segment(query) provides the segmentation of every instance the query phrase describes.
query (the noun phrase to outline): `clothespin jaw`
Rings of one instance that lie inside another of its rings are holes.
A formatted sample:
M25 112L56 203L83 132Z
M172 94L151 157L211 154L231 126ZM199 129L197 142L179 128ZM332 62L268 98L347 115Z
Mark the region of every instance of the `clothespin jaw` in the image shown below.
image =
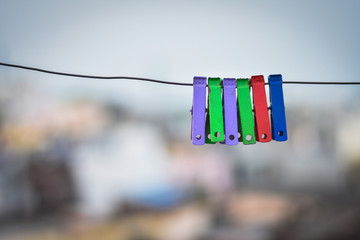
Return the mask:
M221 96L222 91L220 83L221 83L221 79L219 78L208 78L208 89L209 109L210 131L211 137L211 141L214 142L219 142L224 141L225 137L224 136L224 126L223 117L222 98L222 94Z
M206 94L206 77L194 77L193 82L193 95L192 118L192 133L191 137L193 145L201 145L205 144L205 139L206 137L205 132L205 128Z
M255 119L255 130L256 140L260 142L269 142L272 140L268 109L265 89L265 85L264 76L259 75L257 76L252 76L251 81L253 96L254 109Z
M206 138L205 139L205 143L208 144L214 144L217 142L212 142L211 139L210 124L209 108L208 110L207 108L206 115L205 131Z
M237 145L238 143L238 130L237 115L236 92L236 79L234 78L224 78L223 81L223 97L224 111L225 133L225 143L228 145Z
M285 106L284 104L282 75L278 74L279 75L270 75L268 79L270 91L271 111L272 138L276 141L287 141L287 129L286 125Z
M241 135L240 140L242 140L244 144L255 144L256 142L254 127L254 118L252 108L251 100L249 83L249 79L237 79L237 88L238 102L239 126L239 130Z

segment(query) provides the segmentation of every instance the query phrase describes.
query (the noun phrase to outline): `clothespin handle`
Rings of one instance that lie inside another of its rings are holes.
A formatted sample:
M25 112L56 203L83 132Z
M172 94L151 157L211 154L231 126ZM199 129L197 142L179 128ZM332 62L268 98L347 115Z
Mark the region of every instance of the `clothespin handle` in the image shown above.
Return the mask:
M224 78L223 81L223 97L224 111L225 133L225 143L228 145L234 145L238 144L238 129L237 116L236 93L236 79L234 78Z
M265 89L265 85L264 76L261 75L257 76L252 76L251 81L253 96L254 109L255 119L256 124L255 129L256 140L260 142L269 142L272 140L268 109Z
M272 134L272 138L277 141L287 141L287 131L284 100L283 92L283 88L282 75L278 74L279 75L270 75L268 79L270 92L271 110L271 116Z
M241 140L242 140L244 144L255 144L256 142L254 126L254 117L252 109L251 98L250 94L249 79L237 79L237 87L239 118L239 129L241 133Z
M205 144L205 121L206 99L206 77L194 77L193 82L193 96L192 119L192 133L191 137L192 139L192 143L195 145L201 145Z
M214 142L219 142L224 141L224 129L223 114L222 101L222 97L221 92L222 94L221 84L220 86L221 79L219 78L208 78L208 89L209 107L210 127L211 141Z

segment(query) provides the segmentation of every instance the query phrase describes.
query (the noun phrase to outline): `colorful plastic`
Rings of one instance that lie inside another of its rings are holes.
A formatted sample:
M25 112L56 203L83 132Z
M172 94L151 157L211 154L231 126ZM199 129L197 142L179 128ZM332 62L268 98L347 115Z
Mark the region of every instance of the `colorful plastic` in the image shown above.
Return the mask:
M271 131L267 103L265 88L264 76L260 75L251 77L251 82L253 95L254 111L256 123L255 128L255 132L256 140L260 142L270 142L272 139L271 135Z
M282 82L282 75L270 75L268 79L270 90L271 112L272 138L276 141L287 141L287 133L286 120L285 111Z
M194 77L193 82L193 96L192 119L192 133L191 137L192 139L192 143L195 145L201 145L205 144L205 121L206 99L206 77Z
M249 83L249 79L237 79L238 106L239 112L239 129L241 133L241 136L239 140L242 140L244 144L255 144L256 142L254 126L254 118L252 108L250 93Z
M225 133L225 143L228 145L237 145L238 143L238 130L237 115L236 92L236 79L234 78L224 78L223 81L223 87L224 111Z
M221 90L221 84L220 86L221 79L219 78L208 78L208 89L209 107L210 127L211 141L213 142L217 142L224 141L224 131L223 112L222 103Z

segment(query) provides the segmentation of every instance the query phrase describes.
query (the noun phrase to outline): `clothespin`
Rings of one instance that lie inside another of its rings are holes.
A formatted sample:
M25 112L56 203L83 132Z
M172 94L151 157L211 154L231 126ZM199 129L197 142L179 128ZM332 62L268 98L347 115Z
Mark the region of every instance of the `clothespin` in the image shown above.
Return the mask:
M201 145L205 144L205 137L206 139L205 130L205 121L206 99L206 77L194 77L193 82L193 104L191 112L192 114L192 133L191 137L193 145Z
M225 143L228 145L237 145L238 143L238 130L237 115L236 92L236 79L234 78L224 78L223 81L223 91L224 107L224 111L225 133Z
M239 131L241 132L241 136L240 138L243 142L245 144L255 144L256 142L254 127L254 117L252 109L251 99L250 94L249 79L237 79L237 87L239 118Z
M221 93L222 89L220 84L221 80L220 78L208 78L208 94L209 106L208 108L209 114L211 141L214 142L219 142L224 141L224 130L223 115L222 100Z
M253 96L254 109L255 119L255 130L256 140L260 142L268 142L272 141L270 123L269 118L267 102L265 88L264 76L260 75L258 76L252 76L251 81Z
M286 141L287 139L287 132L285 112L284 99L283 94L282 79L282 75L278 74L280 75L270 75L268 79L270 90L271 112L272 135L272 138L277 141Z

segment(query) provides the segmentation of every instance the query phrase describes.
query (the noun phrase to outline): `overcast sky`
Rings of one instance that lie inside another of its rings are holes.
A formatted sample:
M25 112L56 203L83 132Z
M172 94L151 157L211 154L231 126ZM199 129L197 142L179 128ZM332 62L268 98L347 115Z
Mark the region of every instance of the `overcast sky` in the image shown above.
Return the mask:
M36 0L0 0L0 61L83 74L140 76L171 81L191 82L194 75L228 77L248 77L252 75L278 73L283 74L284 80L319 81L359 81L360 44L360 1L355 0L329 1L178 1L114 1L64 0L60 1ZM162 110L177 109L182 111L190 108L192 100L192 88L134 82L101 81L74 79L6 69L0 67L0 81L5 79L20 79L32 83L46 94L54 94L62 97L77 96L86 96L113 100L132 106L135 110L154 109ZM288 104L339 102L345 103L350 97L360 93L360 87L343 87L285 86L285 97Z

